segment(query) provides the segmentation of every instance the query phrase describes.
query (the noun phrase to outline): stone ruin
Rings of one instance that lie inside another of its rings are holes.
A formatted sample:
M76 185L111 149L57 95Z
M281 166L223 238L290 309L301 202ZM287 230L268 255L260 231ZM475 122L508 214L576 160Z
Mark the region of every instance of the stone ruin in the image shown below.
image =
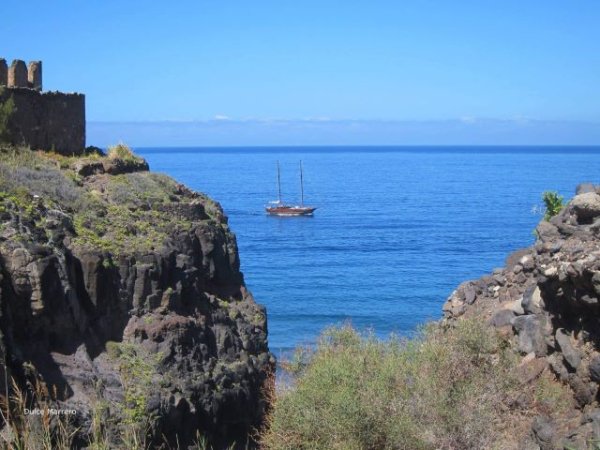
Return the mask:
M29 87L42 92L42 65L41 61L31 61L28 66L28 81Z
M42 92L42 61L32 61L27 65L23 60L14 60L9 67L5 59L0 58L0 104L12 98L15 107L8 124L8 140L11 144L28 146L33 149L49 150L68 155L74 155L81 154L85 147L85 95L76 93Z
M24 61L20 60L14 60L9 68L5 59L0 58L0 86L6 86L12 88L30 88L38 91L42 91L42 65L41 61L31 61L27 67Z

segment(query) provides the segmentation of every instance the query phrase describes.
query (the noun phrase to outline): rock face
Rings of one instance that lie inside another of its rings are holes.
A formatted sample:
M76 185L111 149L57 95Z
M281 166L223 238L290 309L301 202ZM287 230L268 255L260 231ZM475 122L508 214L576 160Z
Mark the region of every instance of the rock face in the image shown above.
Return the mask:
M247 443L249 433L261 423L266 405L262 390L273 368L274 360L267 348L266 309L256 303L244 284L235 238L218 203L164 178L154 178L147 172L119 176L119 183L159 183L168 200L153 204L148 217L166 214L178 224L163 236L127 222L133 240L148 232L147 244L108 250L99 236L82 238L86 225L78 224L78 213L56 205L56 199L27 197L37 208L28 214L16 200L4 199L0 220L0 356L9 374L22 383L37 378L56 390L56 401L61 408L77 410L78 446L85 446L92 431L92 418L100 406L108 417L117 417L125 424L148 419L149 439L155 449L166 440L174 449L177 443L184 448L197 438L197 431L218 447L232 442ZM86 198L96 197L98 216L118 207L110 196L102 197L101 190L108 193L114 178L106 168L79 182ZM6 376L0 372L0 385ZM111 448L122 448L115 442Z
M578 187L577 194L560 213L548 222L542 221L536 229L538 239L533 247L519 251L507 258L506 267L495 270L493 274L474 281L463 283L452 294L444 305L445 321L450 324L461 317L482 317L507 338L507 342L526 359L536 361L543 370L551 372L562 383L570 389L573 395L573 415L554 422L547 416L537 416L532 420L530 439L522 448L552 449L575 448L590 448L591 443L600 441L600 411L598 393L600 374L600 200L599 189L588 183Z

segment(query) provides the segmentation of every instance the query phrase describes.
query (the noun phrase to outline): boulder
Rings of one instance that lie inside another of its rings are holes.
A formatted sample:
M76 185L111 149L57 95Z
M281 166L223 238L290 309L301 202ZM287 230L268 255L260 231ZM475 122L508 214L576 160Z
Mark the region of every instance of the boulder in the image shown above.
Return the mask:
M530 255L525 255L519 260L519 264L523 267L523 270L527 272L532 271L535 267L535 263L533 257Z
M530 383L539 377L543 372L548 365L548 362L546 358L536 358L534 353L532 353L527 355L518 367L517 372L518 377L521 384L526 384Z
M79 160L74 163L71 167L78 175L85 177L97 174L101 174L105 171L102 161L86 160Z
M585 192L587 193L580 194L574 197L569 204L569 208L577 217L577 221L579 224L592 223L594 219L600 215L600 195L594 192Z
M594 383L585 383L577 374L571 373L568 378L569 385L573 391L574 398L579 406L582 407L592 403L597 392L597 385Z
M598 441L600 438L600 408L595 408L587 411L584 415L582 419L582 424L591 424L592 430L592 439Z
M523 316L519 316L513 319L512 322L513 327L518 334L518 350L524 354L535 352L536 356L545 356L547 353L547 347L543 331L542 319L535 315L527 315Z
M583 294L579 299L579 301L583 304L587 306L594 306L598 305L598 298L595 296L590 296L586 294Z
M549 417L543 416L537 416L534 420L532 424L532 430L533 436L535 440L540 447L540 450L554 450L554 433L555 425Z
M511 324L511 322L515 317L515 313L510 309L501 309L495 313L490 320L490 324L496 328L500 328Z
M531 249L527 248L521 249L516 251L512 253L507 257L505 261L505 265L507 270L511 270L526 256L531 254Z
M509 302L505 305L505 309L511 310L512 311L517 315L521 315L525 314L525 312L522 306L522 300L523 299L519 298L517 299Z
M596 187L591 183L582 183L576 186L576 195L578 195L586 193L595 193L596 191Z
M474 286L469 284L464 288L465 302L470 305L474 303L476 298L476 292Z
M572 345L570 336L566 333L564 329L560 328L556 331L555 338L556 342L560 348L560 349L565 360L568 364L573 370L577 370L577 369L581 363L581 358L578 351Z
M521 304L526 314L538 314L542 311L543 305L543 301L541 297L541 293L539 288L536 284L526 289L523 295L523 299Z
M589 372L590 379L596 382L600 382L600 356L596 355L590 360L588 368Z
M566 382L568 381L569 374L568 370L565 366L563 358L559 357L556 352L548 357L548 362L551 368L554 373L561 381Z
M595 271L592 276L591 280L593 287L594 292L598 295L600 295L600 271Z
M546 221L542 221L537 225L536 229L536 233L539 239L543 242L549 242L560 236L558 229L556 226Z

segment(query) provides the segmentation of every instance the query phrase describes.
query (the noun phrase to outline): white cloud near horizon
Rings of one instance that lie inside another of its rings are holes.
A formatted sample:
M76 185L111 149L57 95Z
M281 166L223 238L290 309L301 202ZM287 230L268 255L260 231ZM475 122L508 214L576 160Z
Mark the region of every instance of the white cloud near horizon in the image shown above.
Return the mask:
M224 115L217 115L213 119L193 121L139 121L117 122L89 121L87 125L88 131L88 145L106 146L122 141L136 147L232 146L357 145L600 145L600 122L538 120L521 117L506 119L487 119L466 116L458 119L421 121L383 120L344 120L325 118L314 118L293 120L279 119L234 119Z

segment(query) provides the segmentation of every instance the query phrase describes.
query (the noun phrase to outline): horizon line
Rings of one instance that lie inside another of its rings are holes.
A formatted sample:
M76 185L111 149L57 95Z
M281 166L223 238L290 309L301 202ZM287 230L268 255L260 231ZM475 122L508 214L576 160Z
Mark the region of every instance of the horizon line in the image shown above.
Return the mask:
M243 123L258 123L262 124L275 123L309 123L328 124L351 123L359 122L366 123L379 123L383 124L398 123L439 123L456 122L467 125L471 125L480 124L486 122L506 122L523 124L529 122L559 123L600 125L600 119L595 120L591 119L560 119L554 118L548 119L524 117L499 118L489 117L469 117L429 119L385 119L381 118L377 119L359 118L355 119L325 118L316 118L216 118L194 119L126 119L122 120L90 119L86 120L87 123L96 124L152 124L156 123L177 124L216 123L222 124Z
M600 148L600 143L596 144L351 144L347 145L341 144L309 144L305 145L293 144L252 145L195 145L173 146L160 145L158 146L148 146L144 145L140 146L132 145L133 148L156 149L213 149L217 148L230 149L250 149L254 148L258 149L265 148L269 149L284 148L416 148L428 147L443 148L479 148L483 147L488 148L539 147L550 148L558 147L587 148Z

